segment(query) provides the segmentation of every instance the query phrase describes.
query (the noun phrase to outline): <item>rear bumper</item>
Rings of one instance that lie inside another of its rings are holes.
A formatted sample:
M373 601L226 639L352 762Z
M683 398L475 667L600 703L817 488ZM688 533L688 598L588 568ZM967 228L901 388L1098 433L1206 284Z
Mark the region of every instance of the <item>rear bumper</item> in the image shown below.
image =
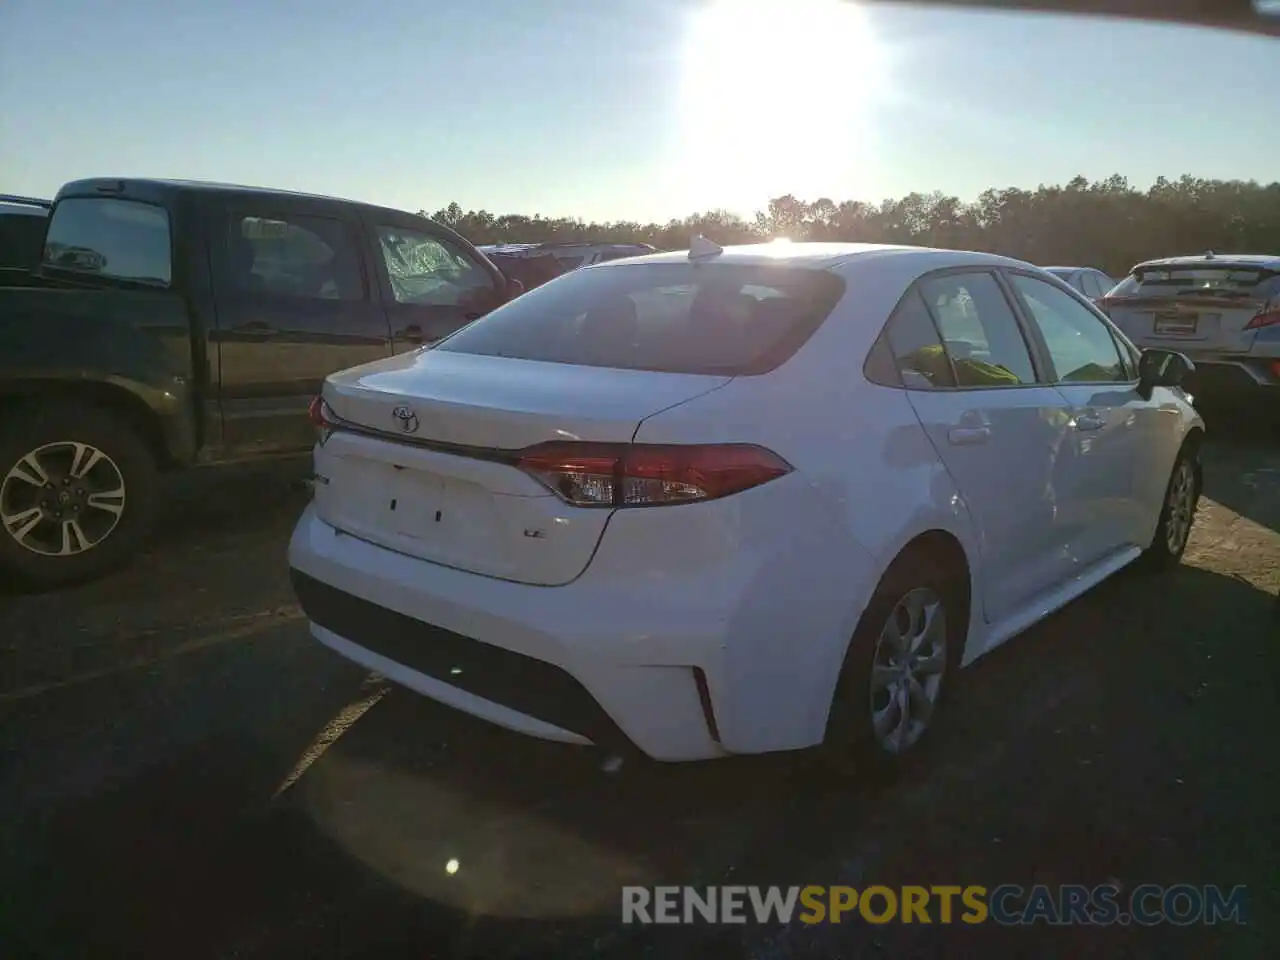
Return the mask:
M309 506L295 529L288 553L296 592L316 639L344 656L426 696L514 730L547 739L602 746L631 745L655 760L675 761L801 748L821 741L833 686L849 631L851 584L875 581L869 564L823 596L808 578L807 590L787 579L806 575L788 556L787 545L765 555L742 549L725 563L686 571L674 556L665 584L617 571L624 558L609 555L608 538L585 575L563 587L530 586L468 573L400 554L340 532L318 518ZM697 508L713 516L716 504Z
M489 719L551 739L616 747L626 746L626 738L584 686L565 671L549 663L476 640L377 605L295 570L290 570L294 591L311 622L317 639L349 658L362 659L369 654L420 675L409 684L427 695L443 696L455 706L484 714L482 701L505 707L510 715L495 712ZM369 656L366 666L377 667L381 664Z

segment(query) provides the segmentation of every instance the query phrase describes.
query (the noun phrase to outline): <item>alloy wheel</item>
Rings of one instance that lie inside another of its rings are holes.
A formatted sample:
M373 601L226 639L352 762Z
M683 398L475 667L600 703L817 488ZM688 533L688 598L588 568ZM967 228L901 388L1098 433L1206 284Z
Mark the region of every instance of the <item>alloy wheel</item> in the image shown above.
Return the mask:
M871 717L876 741L887 753L902 753L916 743L928 727L940 694L947 664L947 635L946 610L942 598L930 588L920 586L901 597L890 612L877 641L871 673Z
M1165 531L1167 548L1171 555L1177 556L1185 546L1190 534L1196 502L1196 483L1194 470L1191 461L1185 459L1180 461L1171 480L1167 502L1167 517Z
M73 441L56 441L41 446L20 457L0 481L0 526L20 545L31 552L45 556L64 557L82 554L103 542L116 528L124 512L126 492L123 475L114 460L103 451L91 445Z

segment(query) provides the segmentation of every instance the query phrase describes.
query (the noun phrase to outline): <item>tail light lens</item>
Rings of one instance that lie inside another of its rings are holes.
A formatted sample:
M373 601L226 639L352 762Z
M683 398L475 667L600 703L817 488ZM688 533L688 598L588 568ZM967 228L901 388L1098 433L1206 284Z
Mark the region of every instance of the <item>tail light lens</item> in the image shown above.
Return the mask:
M720 498L755 487L793 471L791 465L770 450L750 444L680 445L611 444L553 441L528 448L519 454L517 466L549 488L566 503L587 507L642 507L697 502Z
M308 416L312 425L320 430L332 430L336 425L329 415L331 411L321 395L316 395L309 404Z
M1244 327L1245 330L1256 330L1275 325L1280 323L1280 308L1274 308L1265 310L1259 313L1250 320Z

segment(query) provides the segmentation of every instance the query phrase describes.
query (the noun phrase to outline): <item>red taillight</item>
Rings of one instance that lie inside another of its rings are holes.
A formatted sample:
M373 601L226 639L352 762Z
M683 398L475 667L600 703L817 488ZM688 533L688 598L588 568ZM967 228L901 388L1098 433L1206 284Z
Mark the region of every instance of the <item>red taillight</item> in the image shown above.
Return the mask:
M579 506L602 507L625 507L667 505L711 500L752 488L791 472L792 466L769 450L750 444L693 445L621 444L553 441L528 448L519 454L517 466L544 484L566 502Z
M1275 325L1280 323L1280 309L1271 309L1257 314L1245 325L1244 330L1255 330Z
M328 408L322 396L318 395L311 400L308 410L308 416L312 425L319 429L331 429L334 425L332 421L328 419L326 415Z

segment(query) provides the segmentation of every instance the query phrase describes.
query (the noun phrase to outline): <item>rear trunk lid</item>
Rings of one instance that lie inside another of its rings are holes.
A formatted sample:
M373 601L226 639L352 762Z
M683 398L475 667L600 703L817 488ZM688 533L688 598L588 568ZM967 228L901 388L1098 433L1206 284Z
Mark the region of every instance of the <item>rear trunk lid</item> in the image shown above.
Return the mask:
M1217 260L1183 264L1161 264L1138 266L1103 303L1114 322L1139 346L1208 353L1247 353L1253 346L1256 331L1246 327L1280 292L1277 286L1278 271L1256 263Z
M607 524L611 509L571 507L515 465L514 451L549 440L629 442L644 418L723 386L733 378L605 368L428 350L393 357L330 376L323 390L324 401L339 426L316 449L316 509L321 518L339 530L408 555L487 576L546 586L568 583L586 567Z

